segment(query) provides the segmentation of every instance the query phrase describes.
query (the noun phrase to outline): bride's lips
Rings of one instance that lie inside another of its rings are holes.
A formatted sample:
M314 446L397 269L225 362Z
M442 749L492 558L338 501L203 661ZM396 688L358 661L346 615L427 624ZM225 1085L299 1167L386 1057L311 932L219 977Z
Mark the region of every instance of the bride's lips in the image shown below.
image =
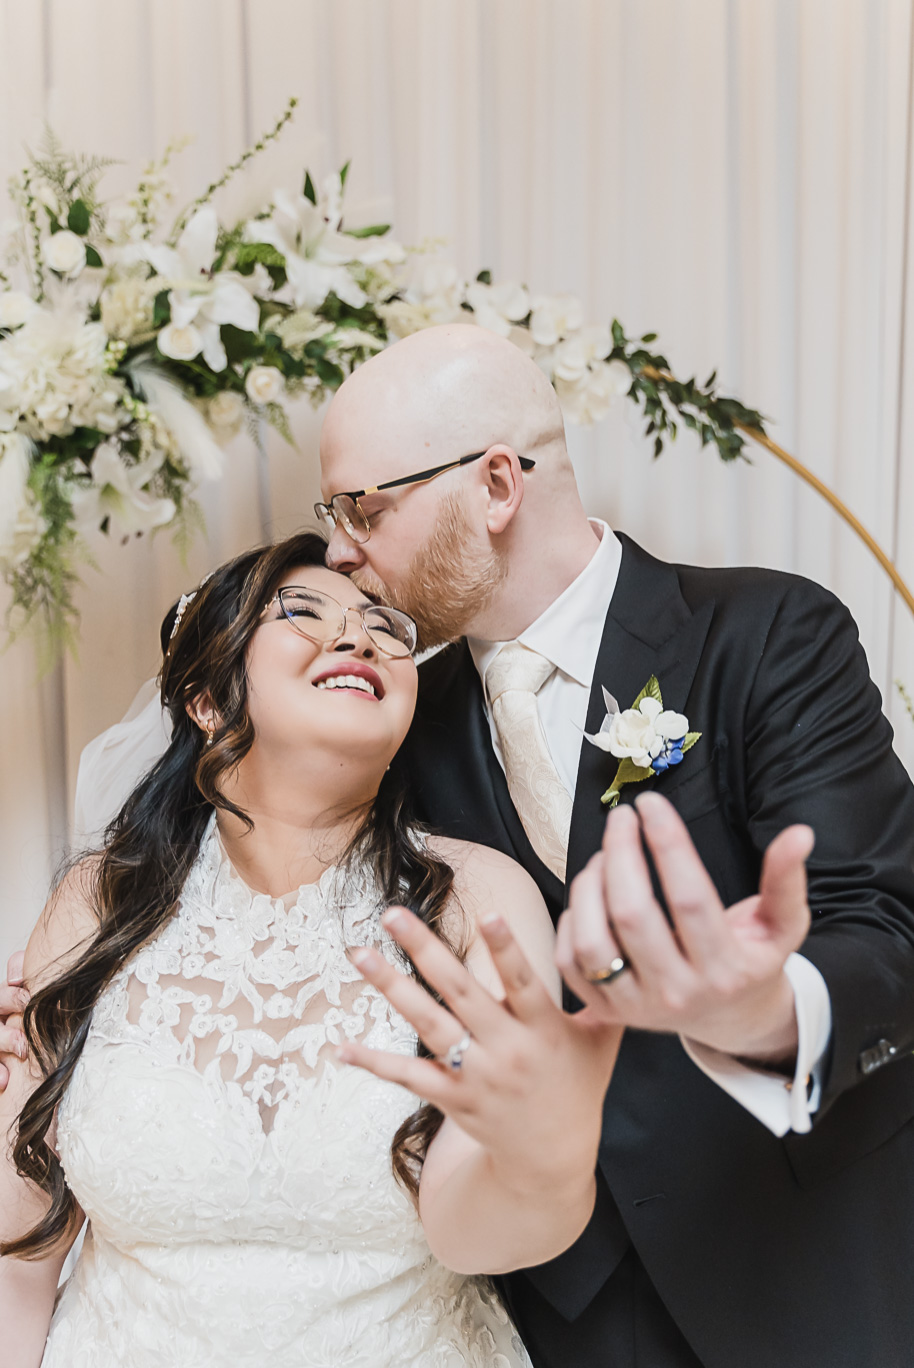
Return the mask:
M375 698L379 701L383 699L385 691L380 676L373 668L362 662L341 662L334 668L328 668L312 680L312 687L324 680L347 675L363 678L372 686L375 692ZM358 690L348 690L352 692L363 692ZM371 697L367 692L362 696Z

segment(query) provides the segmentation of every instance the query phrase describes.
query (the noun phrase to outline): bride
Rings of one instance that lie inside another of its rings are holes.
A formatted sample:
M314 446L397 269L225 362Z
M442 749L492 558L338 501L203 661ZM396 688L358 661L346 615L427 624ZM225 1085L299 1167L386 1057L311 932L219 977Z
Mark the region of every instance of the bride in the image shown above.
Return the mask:
M315 534L301 534L228 563L180 605L162 668L162 695L174 723L170 748L128 798L100 850L69 870L40 919L27 950L29 1060L15 1063L0 1109L11 1152L0 1165L0 1305L5 1368L221 1368L362 1365L366 1368L520 1368L530 1361L483 1275L544 1262L571 1244L587 1223L593 1194L553 1184L533 1199L486 1145L486 1127L468 1104L456 1124L402 1088L348 1064L365 1047L406 1055L435 1051L435 1068L474 1087L462 1057L486 1049L482 1039L441 1039L442 1009L425 1043L359 970L381 958L407 975L413 972L395 940L392 902L407 907L462 958L490 1012L511 1016L508 958L533 966L524 991L555 1016L556 1049L582 1112L563 1121L596 1152L602 1102L619 1041L613 1027L583 1050L564 1032L548 914L529 876L497 852L424 833L413 826L393 759L409 727L416 697L415 626L405 614L371 604L345 577L324 568L325 542ZM90 1229L72 1275L57 1296L59 1271L85 1215Z

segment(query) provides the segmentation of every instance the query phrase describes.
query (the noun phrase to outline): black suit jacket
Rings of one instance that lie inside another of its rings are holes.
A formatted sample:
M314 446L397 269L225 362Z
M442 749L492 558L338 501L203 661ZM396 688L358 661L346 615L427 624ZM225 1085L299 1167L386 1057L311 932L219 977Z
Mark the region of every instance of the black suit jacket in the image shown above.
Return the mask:
M593 733L605 714L602 685L626 708L653 673L659 678L665 706L685 713L702 738L679 766L652 783L677 806L726 906L758 890L761 853L790 822L810 823L818 840L808 866L812 929L802 952L821 970L830 991L834 1025L822 1100L811 1134L777 1138L700 1072L674 1037L627 1031L605 1104L597 1210L579 1242L552 1264L514 1274L506 1281L508 1300L523 1292L525 1333L536 1361L536 1317L528 1312L540 1297L567 1318L569 1366L596 1363L575 1348L575 1318L613 1295L611 1273L632 1243L663 1301L707 1368L909 1368L914 1361L914 941L914 789L891 749L891 732L849 613L828 591L797 577L761 570L711 570L661 563L624 536L621 568L599 649L586 726ZM491 745L479 679L465 644L459 642L421 666L417 717L401 756L422 819L443 833L501 848L532 872L556 916L566 890L537 858L520 824ZM614 772L614 759L585 742L580 757L568 853L569 882L599 845L606 816L599 800Z

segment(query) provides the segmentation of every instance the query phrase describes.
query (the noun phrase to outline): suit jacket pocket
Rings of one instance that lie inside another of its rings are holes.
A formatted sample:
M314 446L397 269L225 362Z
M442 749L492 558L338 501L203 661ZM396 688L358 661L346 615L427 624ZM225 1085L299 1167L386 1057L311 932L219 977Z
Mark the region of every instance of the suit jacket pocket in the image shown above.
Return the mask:
M668 797L686 823L694 821L719 805L721 800L717 779L717 767L712 757L700 768L676 776L677 782L664 788L662 782L656 786L656 791ZM688 765L690 757L687 753L682 763L683 772Z
M799 1186L808 1188L835 1175L888 1142L914 1118L914 1056L908 1055L884 1068L839 1097L810 1133L804 1135L790 1134L783 1138L787 1156Z

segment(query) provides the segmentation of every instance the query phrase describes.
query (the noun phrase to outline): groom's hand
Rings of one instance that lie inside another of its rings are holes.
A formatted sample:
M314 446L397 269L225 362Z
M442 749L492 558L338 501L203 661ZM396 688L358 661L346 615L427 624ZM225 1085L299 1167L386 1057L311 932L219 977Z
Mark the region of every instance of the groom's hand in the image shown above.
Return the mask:
M401 1085L436 1106L489 1153L506 1187L542 1193L542 1183L561 1183L572 1173L592 1182L602 1124L603 1103L623 1031L614 1023L606 1024L588 1011L569 1016L554 1002L499 915L479 924L505 991L503 1001L492 995L422 921L401 907L386 912L383 922L424 978L441 995L442 1006L411 976L398 970L374 949L349 951L358 969L415 1028L434 1059L381 1052L353 1042L338 1050L340 1059ZM459 1072L444 1064L448 1050L466 1038L470 1036Z
M679 815L667 799L651 792L609 814L602 847L573 883L569 906L559 924L555 961L569 986L602 1020L642 1029L674 1033L762 1066L791 1069L797 1051L797 1028L793 989L783 969L788 956L802 945L810 924L804 865L815 841L810 827L790 826L771 843L764 857L758 894L725 909ZM669 921L654 896L644 845L651 854L670 915ZM605 986L591 981L622 955L629 967Z
M8 961L8 982L0 988L0 1092L4 1091L9 1081L9 1070L3 1062L4 1056L14 1056L20 1059L25 1058L27 1051L27 1040L20 1028L20 1018L29 997L27 991L22 987L24 952L16 952Z

